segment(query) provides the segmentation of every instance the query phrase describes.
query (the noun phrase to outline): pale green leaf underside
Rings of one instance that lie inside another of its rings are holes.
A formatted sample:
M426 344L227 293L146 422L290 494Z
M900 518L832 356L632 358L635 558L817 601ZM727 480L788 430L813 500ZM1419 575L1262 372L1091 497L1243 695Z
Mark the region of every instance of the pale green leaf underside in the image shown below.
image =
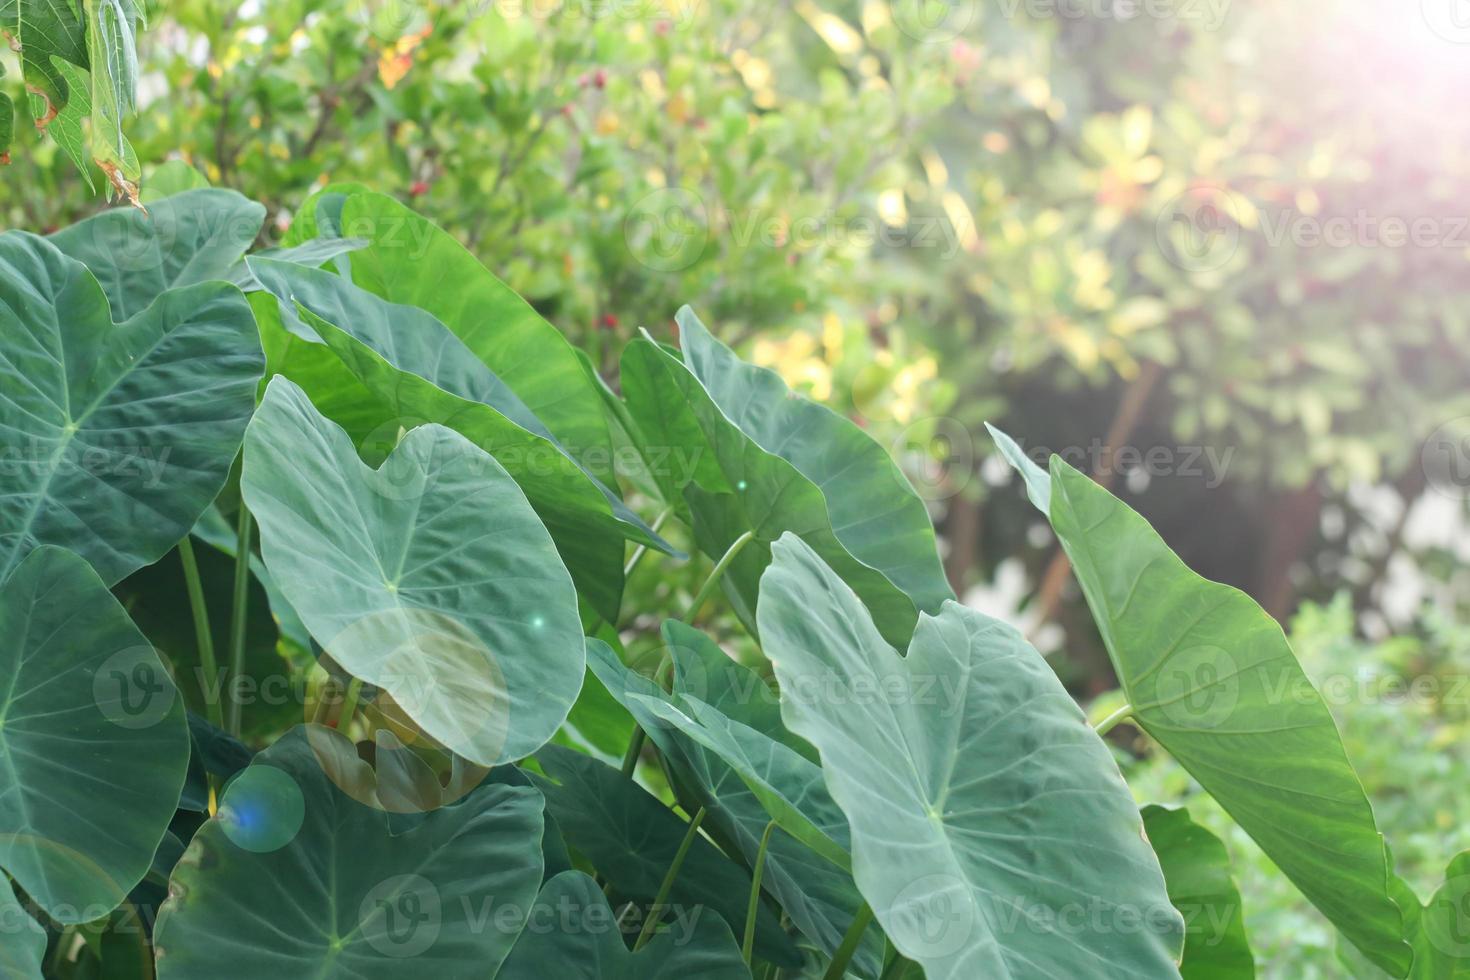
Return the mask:
M388 814L352 799L327 778L304 729L299 726L258 757L224 794L218 814L198 831L176 870L155 933L160 980L230 977L239 980L396 980L407 975L470 980L491 976L510 950L541 884L543 815L541 797L530 787L484 784L458 804L429 812L409 832L390 834ZM281 803L297 803L301 826L272 826L293 809ZM275 770L266 781L261 768Z
M1045 512L1072 563L1137 723L1188 770L1328 919L1380 967L1399 977L1408 971L1411 952L1402 939L1400 912L1388 893L1389 865L1369 801L1348 759L1332 716L1300 667L1280 627L1245 593L1194 574L1171 550L1143 518L1079 471L1052 456L1050 474L1031 462L1011 439L993 430L1000 448L1025 479L1033 502Z
M220 282L202 283L164 292L153 304L124 323L114 324L103 290L85 266L36 236L12 231L0 236L0 431L17 450L0 470L0 580L37 544L55 544L81 554L109 584L158 559L183 538L222 487L251 412L263 362L251 311L237 288Z
M906 658L887 645L854 592L800 539L788 534L774 545L774 561L761 582L760 621L764 648L775 665L787 726L819 748L829 790L849 818L856 881L892 943L932 979L1176 977L1184 925L1170 905L1157 860L1144 841L1138 812L1111 756L1044 660L1012 628L950 602L937 617L921 616Z
M318 414L302 390L284 378L274 378L247 432L242 492L260 528L263 558L278 587L318 642L352 675L385 689L430 736L472 762L491 767L530 754L551 737L566 717L583 680L585 659L575 591L548 534L518 487L494 459L450 430L432 424L412 430L377 471L362 462L344 431Z
M173 814L185 778L190 749L183 704L156 653L92 569L78 556L55 547L34 549L0 587L0 831L0 864L51 917L70 924L99 918L117 906L146 873Z
M44 928L32 918L19 902L7 878L0 873L0 920L7 924L5 940L0 946L0 977L4 980L41 980L43 959L47 944L47 937Z
M750 975L729 926L718 916L689 911L635 954L628 949L623 935L610 925L615 915L594 880L580 871L567 871L551 879L543 888L529 917L528 925L496 977L500 980L749 980Z

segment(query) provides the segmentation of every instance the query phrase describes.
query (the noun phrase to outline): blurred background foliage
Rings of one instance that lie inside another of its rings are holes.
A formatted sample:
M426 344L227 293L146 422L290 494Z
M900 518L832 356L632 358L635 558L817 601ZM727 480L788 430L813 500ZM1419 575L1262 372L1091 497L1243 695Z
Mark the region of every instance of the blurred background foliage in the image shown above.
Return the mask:
M586 350L615 385L618 350L641 327L668 339L675 309L687 301L735 347L856 420L902 457L942 530L948 574L965 600L1024 625L1080 697L1106 697L1114 679L1052 539L1011 485L980 425L986 419L1091 471L1144 513L1193 568L1249 591L1293 630L1314 676L1369 670L1463 678L1470 670L1470 636L1451 625L1470 597L1470 475L1431 458L1470 413L1470 126L1462 101L1470 75L1470 29L1451 17L1451 2L1208 0L793 0L760 5L721 0L247 0L152 3L139 43L138 114L127 123L145 194L189 180L187 166L268 206L262 245L275 243L306 196L331 181L357 180L397 195L451 231ZM1466 689L1446 683L1436 704L1388 705L1350 696L1339 718L1409 877L1423 894L1464 838ZM1338 975L1327 928L1237 839L1255 939L1282 976ZM0 221L50 231L104 206L56 144L26 138L19 134L0 192ZM703 571L648 560L631 583L630 607L678 609ZM1183 773L1128 745L1150 800L1190 798ZM651 643L652 617L624 633L630 645ZM20 65L8 51L0 61L16 87Z

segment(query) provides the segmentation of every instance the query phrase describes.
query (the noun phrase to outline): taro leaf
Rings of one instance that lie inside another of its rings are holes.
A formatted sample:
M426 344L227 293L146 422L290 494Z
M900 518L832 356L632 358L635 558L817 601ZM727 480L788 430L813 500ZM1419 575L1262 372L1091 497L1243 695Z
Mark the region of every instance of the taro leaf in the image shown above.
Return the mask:
M179 808L207 814L210 793L209 776L216 776L221 786L240 771L249 765L254 754L244 743L199 715L189 712L187 718L191 747L188 775L180 799Z
M628 669L604 643L588 642L588 665L612 694L629 707L681 782L688 786L708 812L705 826L751 864L758 854L760 839L771 818L766 806L732 767L649 708L646 699L667 699L667 695L650 680ZM850 874L787 833L774 833L769 842L763 886L775 895L794 924L816 949L829 956L838 948L862 901ZM732 660L701 632L676 621L667 621L662 633L675 666L675 691L706 698L737 723L760 736L776 741L795 753L812 752L809 745L788 733L781 722L778 702L758 675ZM883 943L876 930L868 931L854 959L851 972L867 977L877 976L882 966ZM847 820L838 812L839 825L826 825L825 834L847 846Z
M41 980L43 960L47 945L47 935L44 928L32 918L16 897L7 876L0 872L0 923L4 923L5 942L0 943L0 978L7 980Z
M1033 463L1011 439L991 429L1002 451L1025 479L1031 500L1049 519L1074 568L1138 726L1158 741L1221 805L1326 917L1378 966L1396 977L1407 973L1411 952L1403 941L1400 911L1388 894L1390 873L1384 844L1362 786L1347 757L1332 716L1299 665L1280 627L1245 593L1194 574L1140 515L1081 473L1053 455L1049 474Z
M761 584L760 627L783 693L782 712L789 728L817 745L830 792L850 820L855 880L893 944L932 978L1017 977L1176 977L1183 923L1170 905L1158 861L1143 839L1141 818L1109 752L1045 661L1010 627L951 601L938 616L921 616L906 657L887 646L857 596L812 549L790 533L777 542Z
M517 480L548 527L581 592L604 618L615 621L621 599L625 538L673 551L612 492L572 458L528 407L447 328L421 309L391 304L337 276L302 266L252 258L249 263L258 278L281 302L288 330L291 318L298 318L297 328L325 341L355 378L370 390L405 428L430 421L451 427L497 458Z
M641 902L653 901L689 826L648 792L606 764L570 749L548 744L536 756L547 776L531 776L570 845L583 854L622 895ZM751 879L747 872L732 862L702 836L697 836L673 885L669 900L674 909L664 920L675 925L693 915L718 915L734 928L744 929ZM786 967L800 964L799 953L773 913L763 905L758 910L755 950L760 957Z
M427 734L473 763L489 766L524 757L548 740L565 719L583 680L585 657L575 592L549 536L515 483L494 459L452 431L433 424L413 429L377 471L362 463L344 431L318 414L302 390L282 377L272 380L247 433L242 492L260 528L263 558L283 593L324 648L352 675L386 690Z
M174 873L171 890L156 927L159 980L206 977L275 980L298 977L395 980L406 975L463 978L491 976L512 947L541 881L542 802L533 788L484 785L458 804L431 812L409 832L391 835L386 813L352 800L325 775L300 726L263 753L226 790L217 816L200 829Z
M643 695L633 695L647 710L711 752L738 774L778 826L820 855L844 870L851 870L846 820L824 786L821 768L780 743L734 721L699 700L683 696L675 702Z
M178 801L190 753L183 704L153 649L85 560L60 548L36 548L0 587L0 674L7 692L0 706L0 864L51 917L67 925L93 920L114 909L145 875Z
M1455 857L1448 866L1445 880L1426 905L1421 907L1413 890L1401 879L1396 876L1393 883L1395 899L1404 913L1406 932L1414 948L1414 961L1409 977L1413 980L1467 980L1470 976L1470 850Z
M1246 935L1240 894L1231 876L1229 855L1220 839L1192 820L1187 810L1151 805L1142 809L1145 833L1161 864L1171 901L1185 918L1187 932L1181 971L1184 980L1248 980L1255 976L1254 958Z
M754 629L759 576L770 560L769 545L787 531L801 535L861 595L889 642L906 643L920 610L934 611L952 595L938 557L934 532L925 505L882 447L854 424L821 405L795 396L774 372L745 363L717 341L686 307L678 313L683 361L647 338L631 343L622 360L623 391L650 453L650 465L673 501L682 490L691 509L700 548L716 559L743 532L754 531L756 540L736 558L722 580L738 615Z
M150 306L165 290L207 281L228 279L233 268L258 235L265 217L265 208L233 191L208 188L188 191L150 204L147 213L132 207L113 208L55 233L48 240L64 253L85 264L104 287L114 320L124 321Z
M454 237L390 197L371 192L348 194L341 210L341 234L368 238L369 245L349 256L353 282L390 302L420 307L441 322L524 402L578 461L609 486L615 486L609 435L598 392L585 376L573 346L514 291L492 274Z
M580 871L568 871L551 879L543 888L531 911L527 926L498 974L496 980L544 980L550 978L581 980L749 980L751 975L729 926L714 914L703 914L653 938L641 951L631 953L618 929L615 914L594 880Z
M319 268L328 262L364 246L365 239L323 238L310 240L297 246L268 248L252 253L250 260L262 259L292 263L313 268ZM266 288L255 276L246 261L242 260L231 271L229 279L246 292L260 291Z
M108 584L159 558L183 538L222 487L251 411L263 363L253 318L238 289L223 283L204 283L166 292L151 307L124 323L113 324L104 292L86 267L38 237L12 231L0 236L0 427L17 450L0 471L0 579L39 543L61 545L82 555Z
M140 193L140 200L147 206L173 195L196 189L209 188L211 184L205 175L182 160L175 159L166 161L150 169Z

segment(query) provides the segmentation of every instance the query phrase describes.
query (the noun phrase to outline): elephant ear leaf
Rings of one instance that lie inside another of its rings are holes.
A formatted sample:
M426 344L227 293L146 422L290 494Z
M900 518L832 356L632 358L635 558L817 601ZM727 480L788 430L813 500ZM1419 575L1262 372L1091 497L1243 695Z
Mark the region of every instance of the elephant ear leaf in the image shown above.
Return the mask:
M187 533L222 488L255 402L255 390L264 367L253 315L239 290L219 281L165 291L152 305L123 323L114 323L104 291L86 267L43 239L19 231L0 235L0 426L20 455L0 471L0 579L37 545L52 544L72 550L88 561L108 585L159 559Z
M681 935L670 930L656 936L636 954L628 949L605 896L592 878L579 871L567 871L551 879L542 889L529 918L528 925L498 975L496 980L542 980L549 977L586 977L601 980L749 980L750 974L729 926L716 915L698 915Z
M0 674L7 692L0 709L0 865L51 918L66 924L95 920L119 905L147 872L172 817L185 779L191 749L182 701L155 652L93 570L80 557L55 547L34 549L0 587Z
M1446 870L1445 879L1426 905L1421 906L1417 896L1406 882L1396 876L1393 884L1395 898L1405 915L1406 933L1415 950L1410 980L1470 980L1470 850L1455 856Z
M1048 473L1032 462L1012 439L992 429L1000 449L1023 477L1033 503L1046 514L1074 569L1138 726L1159 742L1221 805L1326 917L1377 966L1400 978L1409 970L1411 951L1402 938L1401 912L1389 894L1390 865L1369 801L1347 755L1330 712L1302 670L1280 627L1247 594L1196 575L1172 552L1147 521L1085 475L1053 456Z
M783 691L782 712L789 728L818 747L829 791L849 819L855 880L891 942L931 978L1074 976L1176 977L1184 925L1170 904L1157 859L1144 840L1139 814L1108 750L1044 660L1012 628L954 603L920 619L906 657L887 645L853 590L795 535L786 535L773 547L774 561L761 580L760 621L763 642ZM1078 929L1078 919L1101 926Z
M1184 980L1252 980L1255 975L1254 959L1245 931L1241 899L1230 872L1230 859L1223 843L1208 830L1193 821L1186 809L1149 805L1142 810L1146 835L1161 863L1171 902L1186 917L1187 933L1181 972Z
M493 976L513 945L542 881L542 798L530 787L486 783L457 804L431 810L410 829L394 835L386 812L359 802L328 778L313 747L311 730L299 726L257 757L226 789L217 814L198 831L172 877L169 900L161 910L155 933L159 980L184 980L212 976L257 980L308 977L362 980L398 980L408 968L415 976Z
M266 215L264 207L231 190L206 188L192 190L150 203L147 211L125 206L108 210L56 232L48 240L61 251L87 265L106 292L113 318L122 322L147 308L166 290L208 281L229 279L233 268L258 236Z
M377 471L362 463L345 431L319 415L301 388L280 377L272 379L247 435L241 490L260 528L262 555L281 592L319 643L353 676L384 689L430 737L472 762L488 767L527 756L551 738L568 714L583 681L585 656L575 590L547 532L515 482L494 459L448 428L427 424L409 432Z
M952 594L939 561L934 532L925 505L885 450L859 427L824 406L796 396L773 371L746 363L715 339L687 307L678 314L683 359L645 337L629 345L622 362L623 392L646 445L659 448L664 463L652 467L670 501L683 500L691 511L700 548L716 559L742 534L753 531L754 542L737 556L722 581L735 609L748 626L755 629L759 578L770 559L770 544L789 531L801 536L863 599L887 640L905 644L921 611L935 612Z

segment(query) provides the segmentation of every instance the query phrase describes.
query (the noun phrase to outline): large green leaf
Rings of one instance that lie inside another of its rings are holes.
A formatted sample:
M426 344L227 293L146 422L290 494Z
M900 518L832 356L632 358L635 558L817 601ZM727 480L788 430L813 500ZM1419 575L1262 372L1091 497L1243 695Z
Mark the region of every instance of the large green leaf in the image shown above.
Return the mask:
M921 616L906 658L887 645L854 592L800 539L788 533L773 548L774 560L761 581L760 614L763 642L782 688L782 713L789 727L819 748L829 790L851 822L853 869L859 886L892 943L931 978L1018 977L1175 977L1184 928L1169 900L1157 860L1143 839L1141 818L1107 749L1043 659L1012 628L952 602L938 616Z
M391 302L419 307L438 319L510 388L588 470L614 487L611 443L598 392L584 374L573 346L520 296L492 274L453 236L388 196L369 192L348 194L341 208L341 234L367 239L368 245L349 256L353 282Z
M678 313L683 360L646 338L632 343L622 357L622 389L642 435L650 466L672 501L682 492L693 514L700 548L717 558L746 530L757 538L730 567L722 580L738 614L753 629L759 578L770 559L769 545L787 531L800 535L862 596L889 642L906 643L920 611L936 611L944 600L953 598L938 557L934 533L925 505L881 446L858 427L825 407L794 395L774 372L745 363L715 339L686 307Z
M47 945L47 936L44 928L33 919L17 899L9 881L4 874L0 874L0 923L4 924L3 932L5 939L0 944L0 977L4 980L42 980L42 964Z
M1245 931L1241 899L1230 872L1230 859L1223 843L1209 831L1192 820L1187 810L1151 805L1142 810L1146 835L1160 861L1171 901L1185 918L1187 931L1181 974L1185 980L1249 980L1255 976L1254 960Z
M610 766L578 752L549 744L536 755L547 776L531 776L570 845L589 859L596 868L623 896L642 902L653 901L688 828L687 824L641 787ZM668 922L698 914L718 915L734 928L744 929L751 878L706 839L697 835L669 895L674 911L665 917ZM768 907L759 906L755 951L764 959L786 966L797 966L801 957Z
M325 775L303 729L298 727L261 755L226 789L217 815L199 830L173 875L170 898L162 910L155 933L160 980L230 977L239 980L302 978L354 980L395 980L408 975L476 979L492 976L513 945L541 883L542 801L534 789L496 784L482 786L458 804L427 813L411 831L392 835L385 812L352 800Z
M603 617L615 621L621 597L626 538L671 551L620 499L570 455L526 405L446 327L420 308L394 305L333 274L289 263L251 259L249 265L263 285L281 300L284 321L304 340L321 339L339 356L351 375L374 394L404 428L429 421L449 426L498 459L519 483L547 525L579 588ZM325 385L312 383L316 373L306 379L309 393Z
M55 547L36 548L0 587L0 686L5 692L0 705L0 864L53 919L69 924L90 921L117 907L146 873L174 811L185 777L190 751L183 704L158 657L93 570L80 557Z
M109 584L158 559L183 538L222 487L251 412L263 365L253 317L238 288L222 283L202 283L163 293L152 306L121 324L114 324L102 289L86 267L38 237L12 231L0 236L0 426L14 450L0 466L0 579L37 544L56 544L81 554Z
M12 0L0 4L0 25L13 34L20 46L22 70L27 87L43 101L37 117L42 124L65 107L73 92L53 59L85 69L89 66L86 26L82 18L82 5L74 0Z
M554 877L545 885L532 908L526 928L496 978L500 980L686 980L749 980L750 974L728 925L714 914L698 915L675 923L675 929L659 934L637 953L630 952L616 924L616 916L594 880L582 872L569 871Z
M767 805L734 767L651 708L648 701L670 697L650 680L628 669L604 643L588 642L588 663L600 682L631 711L657 747L677 779L707 812L705 827L750 865L756 860L764 830L772 818ZM829 956L837 949L862 902L850 873L794 837L783 831L770 837L762 886L777 898L786 914L814 949ZM756 738L769 738L793 753L796 740L784 730L774 695L758 676L729 658L701 632L670 620L662 631L675 667L675 692L691 692L720 706L722 712ZM877 976L882 964L882 941L874 930L858 949L852 971L863 976ZM823 833L845 850L848 840L846 820L839 811L834 816L820 804L814 808ZM790 797L800 794L803 789L783 771L780 778L766 777ZM798 768L797 779L807 774Z
M583 681L585 657L575 592L550 538L514 481L494 459L452 431L433 424L410 431L379 470L361 462L345 432L318 414L302 390L282 377L272 380L247 433L242 492L261 530L262 557L282 592L323 647L351 674L386 690L430 736L472 762L488 766L524 757L542 745L563 722Z
M1175 757L1345 936L1381 967L1397 977L1407 973L1411 953L1404 941L1400 911L1388 894L1390 867L1369 801L1348 759L1331 714L1298 663L1280 627L1245 593L1194 574L1171 550L1143 518L1099 485L1055 456L1044 472L1007 436L992 430L1002 451L1024 477L1031 500L1048 517L1075 570L1137 724Z
M208 281L229 279L233 267L257 237L265 217L265 208L233 191L197 188L150 204L147 213L129 206L110 209L55 233L48 240L64 253L84 263L104 287L114 319L125 320L147 308L166 290Z

